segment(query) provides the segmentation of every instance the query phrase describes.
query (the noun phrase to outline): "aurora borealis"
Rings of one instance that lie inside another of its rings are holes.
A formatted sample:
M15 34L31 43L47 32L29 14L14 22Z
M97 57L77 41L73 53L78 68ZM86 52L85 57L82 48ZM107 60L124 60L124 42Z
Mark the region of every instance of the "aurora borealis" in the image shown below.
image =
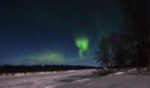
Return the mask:
M79 50L79 56L82 57L83 56L83 52L86 52L88 50L89 40L87 37L83 36L79 37L81 36L77 36L76 38L75 36L75 42Z
M122 23L122 17L120 9L120 5L119 0L62 0L1 0L0 3L0 64L55 64L88 65L97 65L94 59L96 50L97 50L100 39L104 36L108 36L111 32L119 30Z

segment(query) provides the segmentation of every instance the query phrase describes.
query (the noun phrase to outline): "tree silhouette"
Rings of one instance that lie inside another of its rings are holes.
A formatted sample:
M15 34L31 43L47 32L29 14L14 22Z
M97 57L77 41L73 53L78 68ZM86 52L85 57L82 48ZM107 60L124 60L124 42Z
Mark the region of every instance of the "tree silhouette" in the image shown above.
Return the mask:
M31 72L29 73L42 72L55 71L59 71L74 70L89 69L93 69L98 68L93 66L88 66L74 65L9 65L5 64L7 65L0 65L0 74L7 74L12 73L10 74L19 73L24 73Z
M109 53L108 40L107 38L103 37L101 41L100 42L99 46L99 50L96 54L96 59L99 64L100 62L100 65L103 65L107 67L109 66L109 61L110 63L109 58Z
M123 31L124 29L125 40L127 47L130 52L130 58L131 56L133 60L139 72L140 72L139 66L140 67L146 65L148 66L148 69L150 69L150 60L149 55L150 51L149 46L150 43L149 38L150 38L149 34L150 28L150 17L148 8L147 3L149 1L145 0L124 0L124 11L123 15L125 16L125 25Z

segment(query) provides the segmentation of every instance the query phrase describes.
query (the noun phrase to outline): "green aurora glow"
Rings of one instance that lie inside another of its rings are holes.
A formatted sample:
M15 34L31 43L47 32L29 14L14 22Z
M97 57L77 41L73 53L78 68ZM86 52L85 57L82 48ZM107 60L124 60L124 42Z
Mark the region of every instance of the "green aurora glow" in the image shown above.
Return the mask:
M24 56L22 56L15 59L19 61L17 62L23 62L24 60L29 61L29 63L33 64L38 63L55 63L59 64L60 63L64 63L65 61L64 57L65 58L64 54L61 53L56 51L45 51L37 53L36 53Z
M89 43L89 39L85 36L78 37L80 36L76 37L75 36L75 41L77 48L78 46L79 52L79 56L82 57L83 56L83 52L87 51L88 49Z

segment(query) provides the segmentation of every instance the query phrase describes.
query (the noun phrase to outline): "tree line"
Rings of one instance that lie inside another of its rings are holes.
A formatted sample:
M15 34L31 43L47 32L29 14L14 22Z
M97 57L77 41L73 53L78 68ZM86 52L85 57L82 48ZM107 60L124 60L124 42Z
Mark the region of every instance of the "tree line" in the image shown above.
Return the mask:
M14 74L15 73L25 73L32 72L30 73L40 72L44 72L55 71L59 71L74 70L89 69L97 68L93 66L88 66L74 65L0 65L0 74L5 74L10 73Z
M148 4L150 3L149 0L122 0L122 12L124 23L123 27L122 28L119 32L115 32L110 34L109 37L105 37L105 35L101 40L99 44L99 51L96 52L96 59L99 64L105 66L110 67L114 67L123 68L129 66L131 66L136 67L139 72L141 67L147 67L148 71L150 71L150 11L149 7L150 8Z

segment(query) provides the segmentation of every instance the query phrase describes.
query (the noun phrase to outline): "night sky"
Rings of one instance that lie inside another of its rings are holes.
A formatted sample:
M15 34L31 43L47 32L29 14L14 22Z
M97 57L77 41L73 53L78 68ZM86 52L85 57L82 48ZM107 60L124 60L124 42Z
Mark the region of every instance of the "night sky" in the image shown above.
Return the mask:
M58 64L81 65L96 65L96 61L94 59L95 53L98 49L98 44L102 36L108 36L111 32L120 30L122 23L121 6L119 0L0 0L0 64Z

